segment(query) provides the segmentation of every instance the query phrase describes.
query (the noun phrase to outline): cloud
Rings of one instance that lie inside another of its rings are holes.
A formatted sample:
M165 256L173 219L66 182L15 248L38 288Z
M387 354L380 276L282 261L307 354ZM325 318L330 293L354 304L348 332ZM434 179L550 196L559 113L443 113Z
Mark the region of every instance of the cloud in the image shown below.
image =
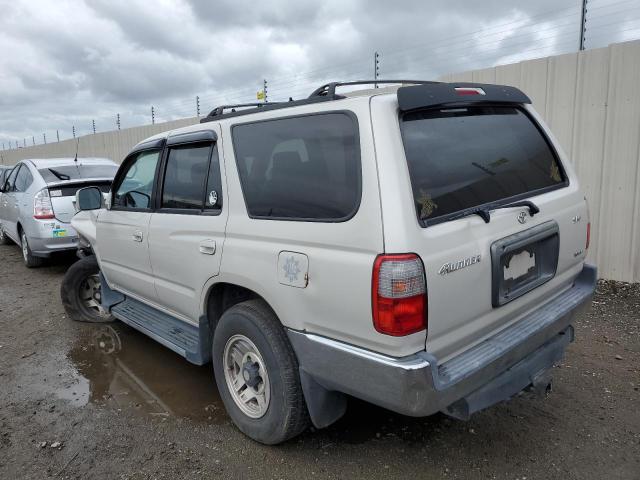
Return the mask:
M387 0L326 0L322 2L287 0L255 2L244 0L45 0L0 0L0 47L4 55L0 56L0 143L35 138L39 142L44 131L50 140L58 129L62 138L70 138L73 125L79 134L88 134L94 119L100 131L114 129L116 113L120 113L123 127L149 122L152 104L160 121L194 115L198 95L203 113L220 103L253 101L265 78L269 80L269 96L272 100L303 97L324 82L340 79L371 78L373 70L373 51L381 52L380 76L432 78L445 73L488 66L492 64L575 50L580 10L579 0L542 0L535 2L496 0L463 3L413 0L391 3ZM618 34L616 24L606 26L610 19L603 18L596 40L602 44L640 34L638 16L614 0L600 0L595 16L608 14L626 28Z

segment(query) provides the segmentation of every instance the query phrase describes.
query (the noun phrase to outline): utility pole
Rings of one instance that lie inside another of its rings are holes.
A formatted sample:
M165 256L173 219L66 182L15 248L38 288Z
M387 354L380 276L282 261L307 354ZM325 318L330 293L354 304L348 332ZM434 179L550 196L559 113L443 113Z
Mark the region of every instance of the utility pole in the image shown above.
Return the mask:
M92 124L93 134L97 133L96 132L96 129L95 120L92 120Z
M27 148L26 147L26 138L23 138L23 147Z
M264 103L268 103L268 95L267 91L268 87L268 84L266 79L264 79L263 82L264 101Z
M153 106L152 105L151 110L152 124L155 124L155 111Z
M196 103L197 117L200 117L200 105L199 96L196 96Z
M20 148L19 147L17 139L16 142L16 149Z
M72 126L72 133L74 139L76 136L75 126Z
M44 144L48 143L46 141L46 135L47 134L43 133L43 138Z
M60 142L59 132L60 131L56 130L57 142Z
M587 19L587 6L588 0L582 0L581 22L580 29L580 33L579 50L582 51L585 49L586 25Z
M378 52L374 52L374 80L378 80L379 76L379 65L380 63L379 58L380 56ZM378 88L378 84L376 83L374 84L375 88Z
M121 128L120 119L120 115L121 114L117 113L116 123L117 125L117 129L120 130Z
M35 147L35 138L36 137L32 136L32 143Z

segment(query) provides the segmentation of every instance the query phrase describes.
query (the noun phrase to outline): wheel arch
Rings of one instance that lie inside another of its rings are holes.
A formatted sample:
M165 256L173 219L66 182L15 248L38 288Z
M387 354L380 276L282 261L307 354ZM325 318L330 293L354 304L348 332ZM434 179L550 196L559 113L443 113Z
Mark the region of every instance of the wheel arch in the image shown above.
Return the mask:
M206 291L203 311L202 313L206 320L211 336L214 332L219 320L225 311L237 304L249 300L258 299L264 302L273 312L279 318L272 305L265 299L264 295L253 289L237 283L226 281L219 281L209 286Z

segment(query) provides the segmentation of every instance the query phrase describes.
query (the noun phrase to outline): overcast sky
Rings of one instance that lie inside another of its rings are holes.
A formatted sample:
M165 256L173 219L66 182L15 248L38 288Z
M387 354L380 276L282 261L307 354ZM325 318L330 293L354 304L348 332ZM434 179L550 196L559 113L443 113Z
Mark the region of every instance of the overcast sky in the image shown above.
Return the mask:
M385 0L329 0L308 2L301 0L41 0L0 0L0 142L32 145L32 135L40 145L46 132L48 142L70 137L73 124L79 136L90 133L93 119L99 132L116 129L116 114L120 112L122 128L151 122L151 105L155 106L158 121L196 115L196 95L200 96L202 114L221 103L256 101L256 92L262 88L262 79L268 79L270 100L304 97L323 82L342 79L372 78L374 50L380 52L380 77L434 78L438 75L576 50L578 45L581 0L487 0L483 1ZM640 0L589 0L587 49L640 37Z

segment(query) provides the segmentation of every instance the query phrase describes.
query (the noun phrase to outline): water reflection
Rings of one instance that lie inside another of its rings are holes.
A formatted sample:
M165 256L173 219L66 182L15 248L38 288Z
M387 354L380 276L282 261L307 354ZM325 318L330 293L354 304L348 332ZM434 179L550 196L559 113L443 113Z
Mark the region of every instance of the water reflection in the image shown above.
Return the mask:
M78 404L90 402L121 410L126 409L156 416L178 416L216 423L226 423L228 419L216 388L210 365L200 367L190 364L183 358L140 333L123 324L118 323L111 325L92 325L84 329L69 352L68 357L78 373L78 381L74 386L59 392L59 396Z

